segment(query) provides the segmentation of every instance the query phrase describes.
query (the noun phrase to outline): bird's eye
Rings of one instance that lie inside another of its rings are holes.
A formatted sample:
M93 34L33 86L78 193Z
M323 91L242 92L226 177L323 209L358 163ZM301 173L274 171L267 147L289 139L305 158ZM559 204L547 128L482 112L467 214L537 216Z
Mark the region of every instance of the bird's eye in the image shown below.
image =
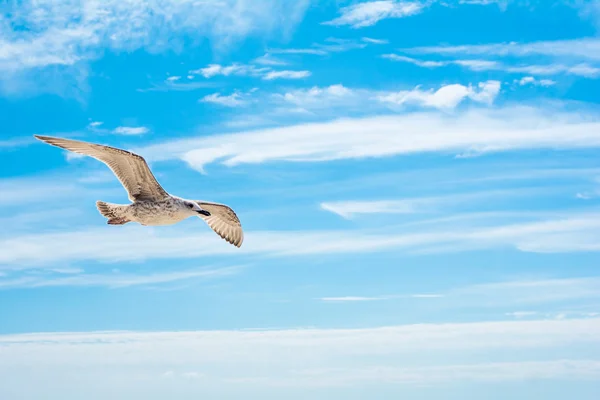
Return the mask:
M193 208L193 204L188 204L188 208L192 209Z

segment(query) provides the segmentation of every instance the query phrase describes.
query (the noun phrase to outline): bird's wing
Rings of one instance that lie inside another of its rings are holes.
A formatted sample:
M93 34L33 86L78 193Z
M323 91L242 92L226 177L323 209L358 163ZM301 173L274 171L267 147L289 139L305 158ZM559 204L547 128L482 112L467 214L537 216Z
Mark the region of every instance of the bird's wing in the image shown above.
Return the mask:
M142 200L149 200L154 201L163 199L169 195L160 185L150 170L144 158L131 152L107 146L80 141L36 135L33 135L38 139L52 145L77 153L92 157L106 164L114 173L127 191L131 201Z
M210 213L210 216L199 215L217 234L230 243L237 247L241 247L244 237L240 221L234 211L229 207L225 205L216 203L200 201L196 201L199 206Z

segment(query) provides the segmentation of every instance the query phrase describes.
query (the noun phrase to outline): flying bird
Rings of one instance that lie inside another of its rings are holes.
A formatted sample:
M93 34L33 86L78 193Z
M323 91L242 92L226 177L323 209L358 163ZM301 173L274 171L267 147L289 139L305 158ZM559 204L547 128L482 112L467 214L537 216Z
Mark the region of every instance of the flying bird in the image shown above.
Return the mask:
M127 205L113 204L97 200L96 205L100 213L108 219L107 223L111 225L121 225L131 222L136 222L145 226L171 225L193 216L201 217L220 237L239 248L243 241L243 231L239 220L235 212L229 207L225 205L211 202L185 199L171 195L164 190L155 178L143 157L128 151L103 145L67 139L36 135L33 136L38 139L51 145L95 158L108 166L117 177L128 193L129 200L133 203Z

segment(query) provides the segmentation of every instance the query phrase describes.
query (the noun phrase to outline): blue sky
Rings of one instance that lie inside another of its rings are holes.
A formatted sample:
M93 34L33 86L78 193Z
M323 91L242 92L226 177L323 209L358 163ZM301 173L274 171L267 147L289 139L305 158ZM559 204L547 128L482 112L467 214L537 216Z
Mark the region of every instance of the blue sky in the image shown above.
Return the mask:
M593 399L600 389L600 7L599 1L471 0L453 1L165 0L21 0L0 4L0 399L215 398L363 399L368 398L485 399ZM241 250L225 243L197 218L170 227L108 226L95 207L95 200L126 204L126 193L104 164L71 155L34 140L32 134L66 137L124 147L145 157L166 191L187 198L224 202L238 212L246 234Z

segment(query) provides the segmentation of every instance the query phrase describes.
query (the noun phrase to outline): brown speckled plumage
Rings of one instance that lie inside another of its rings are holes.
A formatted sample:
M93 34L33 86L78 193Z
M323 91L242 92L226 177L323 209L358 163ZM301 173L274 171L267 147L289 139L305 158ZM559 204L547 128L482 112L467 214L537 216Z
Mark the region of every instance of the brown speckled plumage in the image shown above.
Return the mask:
M112 204L100 201L95 204L102 215L106 217L110 225L120 225L132 222L136 222L145 225L169 225L177 223L191 216L198 216L204 219L215 232L224 239L235 246L240 247L243 241L243 233L240 221L234 211L229 207L222 204L184 199L170 195L162 188L150 170L144 158L131 152L107 146L74 140L34 135L37 139L58 147L95 158L108 166L118 178L127 191L132 204L126 205Z

